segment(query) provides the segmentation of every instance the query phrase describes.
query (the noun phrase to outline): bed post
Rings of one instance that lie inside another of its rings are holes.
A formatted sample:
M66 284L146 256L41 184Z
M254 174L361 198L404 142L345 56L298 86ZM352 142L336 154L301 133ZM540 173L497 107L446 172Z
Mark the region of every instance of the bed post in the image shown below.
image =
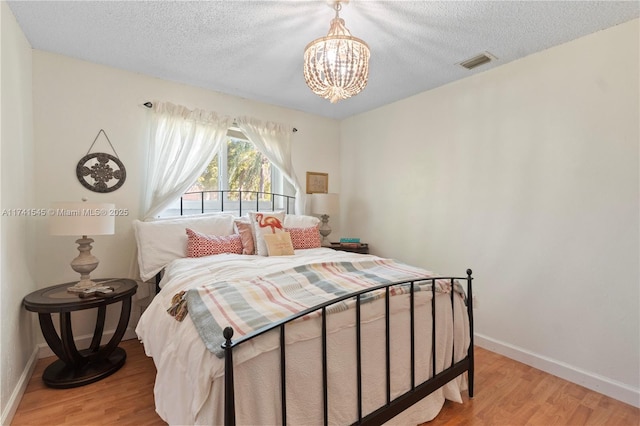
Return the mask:
M472 269L467 269L467 308L469 320L470 340L470 344L468 350L469 365L468 374L468 393L470 398L473 398L474 392L474 339L473 316L473 310L472 273Z
M223 337L226 339L222 346L225 354L225 390L224 413L224 422L225 426L231 426L235 425L235 415L234 392L233 364L232 351L232 344L231 339L234 333L232 327L226 327L223 331Z

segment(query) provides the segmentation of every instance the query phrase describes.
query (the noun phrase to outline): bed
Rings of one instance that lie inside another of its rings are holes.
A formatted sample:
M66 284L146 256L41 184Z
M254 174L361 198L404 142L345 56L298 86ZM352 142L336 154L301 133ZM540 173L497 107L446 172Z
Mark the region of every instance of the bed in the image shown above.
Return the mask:
M462 402L461 394L466 388L473 397L473 316L467 300L471 297L471 270L463 277L445 277L389 259L333 250L325 247L297 248L290 255L268 256L261 254L222 253L198 257L185 257L193 242L185 236L185 228L195 229L199 235L232 236L238 233L237 216L219 214L135 224L142 279L161 273L160 290L141 317L135 329L147 355L153 358L157 371L154 393L157 413L170 424L254 424L417 424L434 419L446 399ZM283 214L285 229L312 229L317 218ZM237 312L238 301L252 306L253 316ZM187 310L177 321L176 305ZM295 291L305 292L305 296L292 302ZM270 304L263 312L258 310L261 304Z

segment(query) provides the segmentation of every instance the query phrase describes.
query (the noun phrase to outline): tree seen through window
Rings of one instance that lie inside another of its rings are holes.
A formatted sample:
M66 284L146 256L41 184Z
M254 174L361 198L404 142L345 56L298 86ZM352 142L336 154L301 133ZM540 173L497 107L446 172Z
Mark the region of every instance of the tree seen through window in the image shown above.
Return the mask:
M272 192L272 166L268 159L256 149L250 141L233 138L228 138L225 151L224 147L218 152L197 181L187 192L216 191L220 190ZM227 199L233 201L239 201L239 192L232 192L227 195ZM212 200L217 199L217 193L205 194L205 200ZM200 194L185 195L185 199L200 199ZM255 199L254 195L249 193L243 194L243 200ZM271 198L261 194L261 199L266 200ZM220 182L227 182L221 186Z

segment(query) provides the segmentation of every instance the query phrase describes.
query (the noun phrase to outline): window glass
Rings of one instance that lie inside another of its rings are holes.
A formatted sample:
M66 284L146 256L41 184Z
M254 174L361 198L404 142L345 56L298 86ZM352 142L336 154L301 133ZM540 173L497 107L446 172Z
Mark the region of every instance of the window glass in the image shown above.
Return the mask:
M229 136L218 152L202 174L186 192L182 197L182 202L179 198L163 212L162 217L196 214L204 212L227 211L238 214L258 210L286 209L286 200L282 197L275 197L274 201L269 194L255 194L255 192L266 193L293 194L293 188L283 179L279 170L248 140L238 137L241 133L232 131L233 136ZM223 197L219 192L207 192L225 190ZM294 202L292 197L289 202L292 209Z
M268 159L261 153L257 151L252 143L246 140L242 140L233 138L229 138L227 145L227 180L228 184L227 189L232 190L239 190L263 192L272 192L272 166ZM240 193L229 193L229 199L238 200ZM264 195L260 196L266 200L271 198ZM247 199L244 194L242 199Z

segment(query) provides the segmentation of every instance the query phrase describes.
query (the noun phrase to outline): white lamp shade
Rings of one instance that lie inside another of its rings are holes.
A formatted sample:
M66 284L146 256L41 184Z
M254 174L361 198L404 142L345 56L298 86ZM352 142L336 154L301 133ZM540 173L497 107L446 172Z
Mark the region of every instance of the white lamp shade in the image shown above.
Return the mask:
M325 215L325 214L330 216L339 213L339 195L335 193L318 193L312 194L311 201L311 208L313 214Z
M111 203L66 202L54 202L50 210L49 231L50 235L69 236L78 236L107 235L114 234L115 222L115 218L112 212L115 206Z

